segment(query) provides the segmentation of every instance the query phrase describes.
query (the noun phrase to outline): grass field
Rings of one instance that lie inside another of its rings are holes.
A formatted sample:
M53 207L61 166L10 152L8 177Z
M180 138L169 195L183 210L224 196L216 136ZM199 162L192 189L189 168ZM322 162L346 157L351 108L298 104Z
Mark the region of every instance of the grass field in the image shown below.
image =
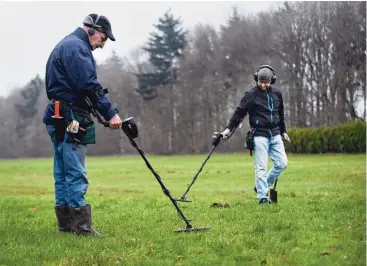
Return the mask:
M57 233L54 205L52 159L34 159L0 160L0 265L205 265L366 265L366 155L289 155L289 164L278 184L278 205L259 206L253 191L254 181L253 158L246 154L223 154L215 153L208 162L187 196L193 203L179 203L186 216L191 219L194 227L211 226L211 231L192 233L177 233L173 231L185 227L168 198L163 193L158 183L139 156L86 158L90 183L86 201L92 205L94 227L106 237L100 239ZM174 197L181 196L204 159L206 155L184 156L147 156ZM230 208L213 208L209 206L214 202L227 203Z

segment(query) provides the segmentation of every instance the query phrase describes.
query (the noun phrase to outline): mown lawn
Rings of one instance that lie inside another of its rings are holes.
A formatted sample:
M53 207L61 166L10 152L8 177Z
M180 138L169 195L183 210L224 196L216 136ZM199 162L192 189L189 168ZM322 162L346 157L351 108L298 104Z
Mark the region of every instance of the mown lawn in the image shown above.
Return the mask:
M0 160L0 265L219 265L366 265L366 155L289 155L289 164L278 183L278 205L259 206L253 191L254 181L253 158L246 154L224 154L214 153L187 196L193 203L179 203L186 216L191 219L194 227L212 227L209 231L190 233L175 233L174 230L186 227L169 200L163 193L158 183L139 156L113 157L88 157L87 162L90 184L86 199L92 206L94 227L106 237L100 239L57 233L54 209L54 196L52 166L52 159L34 159ZM173 196L180 197L207 155L184 156L148 156L148 159L159 174ZM230 204L228 208L213 208L209 206L215 202Z

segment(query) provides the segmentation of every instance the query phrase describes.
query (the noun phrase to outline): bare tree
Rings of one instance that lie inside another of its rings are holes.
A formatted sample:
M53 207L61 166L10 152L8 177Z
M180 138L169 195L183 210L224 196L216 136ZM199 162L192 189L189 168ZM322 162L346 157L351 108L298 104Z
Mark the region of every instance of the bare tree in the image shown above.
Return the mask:
M276 86L284 93L287 127L314 127L334 125L353 119L366 119L366 2L343 2L286 2L275 10L250 16L241 15L235 7L226 22L218 32L213 26L200 24L188 33L186 46L180 53L180 57L172 63L174 70L170 69L174 82L155 87L160 96L148 101L143 99L136 90L139 86L135 73L148 73L154 71L148 55L139 45L129 58L120 58L115 52L103 63L97 66L98 77L102 85L110 90L108 95L114 106L118 108L121 118L135 117L139 128L139 141L146 152L158 154L201 153L209 151L212 132L223 130L246 89L254 86L253 73L262 64L270 64L275 68L277 77ZM7 97L0 97L1 140L0 145L0 158L52 156L52 145L42 120L45 108L49 102L45 93L45 85L39 76L25 86L16 90ZM89 154L94 155L121 154L136 153L122 131L111 131L97 124L97 145L90 145ZM236 131L231 140L220 145L219 151L243 151L243 144L246 132L249 127L246 119L243 129Z

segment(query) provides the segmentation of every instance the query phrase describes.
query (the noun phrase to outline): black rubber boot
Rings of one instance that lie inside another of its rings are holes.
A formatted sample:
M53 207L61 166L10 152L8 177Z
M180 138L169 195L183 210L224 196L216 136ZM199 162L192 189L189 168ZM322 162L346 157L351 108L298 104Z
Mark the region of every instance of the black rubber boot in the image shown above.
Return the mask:
M72 220L70 210L68 206L56 206L55 209L56 216L58 221L58 231L61 232L72 232L71 228Z
M98 232L92 227L92 222L91 207L88 203L86 206L77 208L70 208L73 222L72 225L72 230L75 234L85 236L89 236L102 237L103 235Z

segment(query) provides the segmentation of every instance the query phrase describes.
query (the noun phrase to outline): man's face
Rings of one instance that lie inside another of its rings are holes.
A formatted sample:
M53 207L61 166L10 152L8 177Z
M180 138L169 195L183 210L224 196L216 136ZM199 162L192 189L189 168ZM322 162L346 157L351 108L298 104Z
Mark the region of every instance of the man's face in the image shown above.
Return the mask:
M107 36L104 32L96 30L95 34L92 36L90 38L92 46L92 50L94 50L98 48L103 48L106 42L108 37Z
M270 82L268 81L259 81L258 83L259 87L263 90L265 90L270 87Z

